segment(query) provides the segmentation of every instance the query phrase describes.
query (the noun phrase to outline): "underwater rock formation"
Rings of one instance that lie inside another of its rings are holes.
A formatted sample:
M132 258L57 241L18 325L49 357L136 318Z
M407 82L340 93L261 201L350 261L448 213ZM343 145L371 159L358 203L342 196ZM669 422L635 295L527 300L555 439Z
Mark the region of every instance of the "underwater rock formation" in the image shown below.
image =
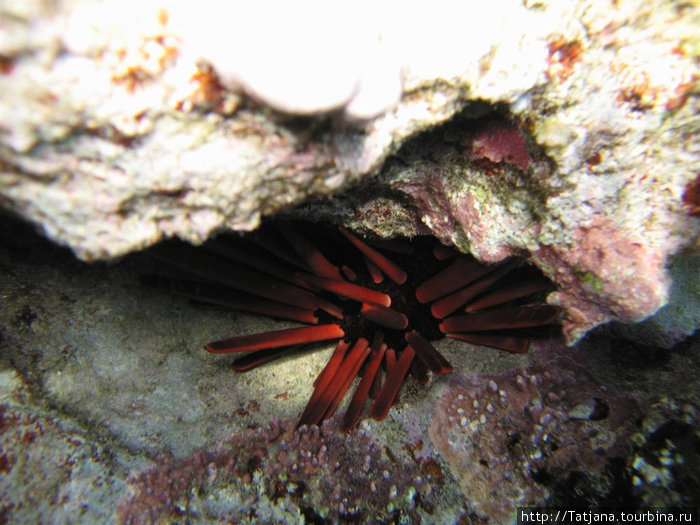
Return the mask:
M389 458L381 444L362 431L343 437L329 425L295 428L293 423L272 421L269 427L246 431L210 450L201 450L188 457L179 459L168 458L130 480L132 493L119 503L117 512L121 523L147 523L181 516L189 519L222 522L304 523L348 521L362 523L374 521L409 520L416 523L430 518L446 493L441 468L434 458L423 458L409 464L396 463Z
M346 14L333 10L310 13L299 7L283 14L284 25L235 4L224 12L151 3L128 10L118 3L4 4L0 50L3 91L0 114L3 124L1 202L86 259L109 259L175 235L198 244L219 229L254 230L263 216L279 213L316 196L337 196L363 179L373 189L351 200L305 208L307 215L326 209L336 220L385 235L430 233L487 262L525 252L561 289L551 300L566 309L565 330L569 343L577 340L591 328L610 319L634 323L654 313L667 299L670 281L664 269L680 249L697 249L698 227L692 188L700 166L697 148L697 10L660 0L640 6L634 2L523 3L513 0L508 6L451 8L432 14L416 7L396 16L390 11L360 12L369 22L367 31L352 31L354 17L335 23ZM445 135L424 133L448 122ZM321 41L323 53L309 53L309 47ZM381 214L364 213L379 207Z
M430 430L431 438L440 454L444 457L476 513L494 523L513 523L516 506L544 505L557 499L555 484L564 484L573 471L591 478L604 477L612 459L624 457L631 453L629 438L635 427L634 418L638 411L635 402L621 391L608 387L603 390L579 371L566 368L553 367L549 369L522 369L503 374L453 378L438 404ZM574 494L570 494L569 504L574 501Z

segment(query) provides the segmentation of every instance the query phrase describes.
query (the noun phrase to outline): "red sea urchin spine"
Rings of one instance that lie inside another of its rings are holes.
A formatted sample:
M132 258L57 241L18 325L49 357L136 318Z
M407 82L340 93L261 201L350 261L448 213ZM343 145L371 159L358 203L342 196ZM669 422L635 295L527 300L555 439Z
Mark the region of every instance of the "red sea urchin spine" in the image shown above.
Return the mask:
M279 263L251 250L255 246L238 245L221 238L217 238L208 241L204 246L208 249L225 257L235 262L249 267L286 282L306 289L308 286L296 272L285 265Z
M333 379L344 360L351 345L343 340L339 340L337 345L330 359L321 373L317 377L313 384L314 388L312 395L308 401L304 411L300 417L298 425L300 426L304 422L309 420L309 416L314 406Z
M383 282L384 276L379 268L368 258L364 255L364 261L369 273L372 280L374 284L379 284Z
M405 255L409 255L414 253L415 248L410 239L392 239L376 238L374 239L368 239L367 242L375 247L398 254Z
M470 303L465 309L466 312L472 312L506 303L513 300L522 298L551 288L551 282L542 276L523 279L483 294L478 298Z
M420 359L431 372L440 375L450 373L453 369L449 362L433 347L433 345L417 332L413 330L405 334L405 341L412 347Z
M353 282L357 280L357 274L353 269L346 265L341 266L341 272L346 279Z
M309 291L281 281L274 279L269 276L243 266L234 265L222 257L210 253L195 252L191 249L184 251L168 245L159 245L152 253L173 265L207 279L211 279L237 290L312 311L319 307L319 299Z
M237 310L266 315L281 319L293 320L308 324L316 324L318 320L313 311L302 309L289 305L255 296L224 287L216 287L192 281L178 279L157 275L143 275L142 280L147 284L168 291L173 294L182 296L198 302L221 306Z
M504 350L513 353L525 353L529 345L529 340L525 337L485 333L447 333L446 336L450 338L467 342L471 344L490 347Z
M532 327L551 324L558 318L560 311L559 307L544 305L536 305L538 306L521 307L509 309L502 309L486 310L458 316L449 317L439 324L439 329L444 333L501 330Z
M371 349L365 339L361 338L358 342L363 346L363 349L359 356L342 383L340 390L336 394L324 415L323 419L326 419L332 416L344 397L363 366L365 362L371 353Z
M291 245L297 253L317 275L332 279L343 280L337 267L330 262L303 234L290 224L283 223L277 226L289 240Z
M206 350L216 353L251 352L235 359L234 370L246 371L318 342L337 340L336 349L314 383L313 391L298 425L315 425L332 416L358 376L359 380L341 423L342 430L351 430L362 415L368 397L373 400L368 410L370 416L381 420L400 399L399 392L409 373L421 384L427 384L430 374L448 374L453 368L427 338L443 334L452 338L513 352L525 352L529 343L527 336L544 332L530 328L553 323L561 310L547 306L521 306L549 287L549 282L530 268L513 269L521 263L514 261L489 266L449 249L434 249L428 239L418 238L408 241L361 240L349 231L287 223L274 228L252 233L248 237L232 236L205 245L218 253L198 251L172 242L154 250L165 261L200 276L203 283L170 277L145 276L148 283L191 299L303 322L310 326L235 337L206 344ZM433 276L413 290L409 288L417 275ZM468 311L466 315L453 315L456 310ZM433 316L424 316L429 305ZM343 322L332 320L321 309ZM389 250L391 259L379 252ZM371 346L365 339L373 334ZM319 242L306 234L318 235Z
M268 231L257 230L249 234L250 240L259 247L292 266L305 272L310 270L309 266L299 258L296 252L288 244L283 242L270 232Z
M381 305L368 303L363 303L361 309L361 313L366 319L379 325L394 330L402 330L408 327L409 322L407 317L403 314L395 310Z
M345 335L341 327L335 324L326 324L322 325L294 328L262 333L240 336L209 343L205 347L210 353L234 353L259 350L282 347L298 344L311 343L340 338Z
M253 352L236 360L232 366L233 369L239 372L244 372L275 360L283 356L298 350L301 346L291 346L293 347L273 348Z
M368 302L377 304L388 307L391 305L391 298L389 295L372 290L355 284L340 280L335 280L317 276L304 276L305 280L314 285L343 297L356 300L362 302Z
M208 296L191 296L192 299L203 301L233 309L266 315L282 319L292 320L308 324L318 324L318 319L312 311L305 310L288 305L242 293L235 294L230 292L226 297L220 299L216 297Z
M334 351L322 372L316 378L313 383L314 388L321 388L319 389L324 390L328 383L332 379L343 360L350 346L349 343L341 339L338 342Z
M321 309L332 316L339 320L345 319L344 317L342 309L330 301L323 299L324 298L313 296L315 297L316 307Z
M407 274L393 262L383 255L353 235L347 230L341 226L338 230L384 273L393 281L398 284L402 284L406 282L407 278Z
M494 268L486 267L490 272L477 281L472 283L456 292L441 298L431 306L431 314L437 319L442 319L454 312L464 305L470 300L490 287L514 269L517 262L513 260Z
M459 254L453 248L446 246L442 244L436 244L433 250L433 254L436 259L440 261L449 259L457 256Z
M410 371L411 375L422 385L426 385L429 380L428 369L421 359L414 359L411 366Z
M361 414L365 402L369 395L376 378L380 371L380 367L383 359L386 347L381 344L379 350L373 350L370 357L367 367L364 372L362 379L354 392L353 397L343 419L341 429L346 432L350 431L356 424Z
M415 296L420 303L428 303L461 288L480 277L491 270L491 268L480 264L475 261L464 258L460 258L443 270L423 283L416 289Z
M387 379L379 395L371 407L370 412L371 417L377 420L383 420L386 416L396 397L415 356L415 352L410 345L404 349L395 365L387 373Z
M380 352L384 355L388 346L384 342L384 334L382 330L377 330L374 335L371 346L373 352ZM372 399L376 399L381 390L381 371L375 375L370 388L369 395Z
M387 374L391 373L396 364L397 359L396 357L396 353L395 349L391 348L387 348L385 355L385 369Z
M361 337L345 358L331 380L324 389L317 387L299 421L299 426L306 425L317 424L330 415L329 411L336 400L340 401L365 360L370 351L367 340Z

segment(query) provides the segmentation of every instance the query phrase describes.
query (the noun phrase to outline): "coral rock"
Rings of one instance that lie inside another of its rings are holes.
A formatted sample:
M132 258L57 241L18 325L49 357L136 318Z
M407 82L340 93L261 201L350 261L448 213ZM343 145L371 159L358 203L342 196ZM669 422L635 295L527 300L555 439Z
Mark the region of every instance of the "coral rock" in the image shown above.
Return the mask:
M594 477L602 474L611 459L628 455L631 449L628 440L634 429L635 403L618 389L610 388L602 393L598 384L583 372L556 368L544 370L532 368L518 370L500 375L482 375L470 377L454 377L438 403L429 432L436 448L444 457L475 512L495 523L511 523L515 521L514 511L517 506L538 506L556 499L555 488L546 480L551 479L564 485L569 471L584 472Z
M700 170L697 146L697 10L664 1L603 3L591 0L560 3L511 1L491 5L455 4L435 12L415 5L398 15L387 7L348 11L292 6L272 16L264 8L235 4L220 11L180 4L125 7L122 3L64 2L0 5L1 145L0 203L41 227L46 234L88 260L113 258L174 235L199 244L219 229L252 230L261 219L317 197L337 196L360 180L372 177L373 188L304 209L318 219L325 213L359 231L370 229L386 237L427 232L490 263L514 253L527 253L563 289L558 301L568 309L566 328L570 343L605 320L638 321L664 305L670 283L663 269L683 248L698 249L697 174Z

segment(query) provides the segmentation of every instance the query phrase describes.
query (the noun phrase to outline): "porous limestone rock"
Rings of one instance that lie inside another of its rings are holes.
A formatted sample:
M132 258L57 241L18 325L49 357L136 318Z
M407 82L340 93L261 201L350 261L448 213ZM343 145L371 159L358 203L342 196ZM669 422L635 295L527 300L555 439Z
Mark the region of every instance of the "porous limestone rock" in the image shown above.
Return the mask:
M511 524L517 521L518 506L577 507L585 505L644 507L663 506L672 501L680 507L692 499L696 490L685 490L697 481L697 476L691 466L699 452L687 443L697 444L697 375L691 362L698 350L697 339L681 354L656 350L664 363L655 360L649 350L633 344L622 345L619 340L592 337L581 343L582 351L571 353L559 343L534 344L530 357L540 365L496 374L452 375L447 379L440 398L433 408L434 415L430 429L431 441L447 463L476 514L492 523Z
M565 307L564 329L570 343L605 320L640 321L666 302L670 281L665 268L682 248L697 249L696 177L699 171L697 73L699 10L693 5L665 1L604 3L592 0L569 2L511 0L487 5L414 6L312 7L181 5L155 1L137 4L77 2L35 3L3 2L0 30L1 204L37 224L54 240L68 245L83 259L112 258L174 235L198 243L219 229L251 230L265 216L287 210L316 196L337 196L363 179L370 185L345 198L304 208L382 235L430 233L484 260L496 260L513 253L526 254L560 286L550 301Z

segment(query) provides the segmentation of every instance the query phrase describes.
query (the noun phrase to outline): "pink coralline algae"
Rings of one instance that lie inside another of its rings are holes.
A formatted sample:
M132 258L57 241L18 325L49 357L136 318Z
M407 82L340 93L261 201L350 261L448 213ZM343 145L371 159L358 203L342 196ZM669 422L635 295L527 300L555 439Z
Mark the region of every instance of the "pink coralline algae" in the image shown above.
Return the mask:
M0 523L37 522L41 523L70 521L69 517L79 517L88 522L109 522L108 510L101 508L111 489L111 482L107 477L106 457L103 449L88 440L79 428L73 427L69 422L56 419L50 415L33 413L16 406L0 404Z
M480 163L496 164L508 163L523 171L527 169L532 160L529 154L525 138L517 126L505 120L499 119L494 119L484 122L478 121L473 130L468 132L464 140L464 144L469 154L470 160Z
M628 437L634 429L634 413L636 405L616 389L601 390L600 386L580 372L570 370L530 368L504 374L452 378L449 387L438 402L430 429L431 440L445 459L476 515L490 518L489 523L511 523L516 506L542 505L548 502L551 495L546 479L563 479L573 470L595 475L605 468L608 459L628 454Z
M637 322L654 313L666 300L666 287L663 256L649 247L643 240L617 228L604 219L599 219L589 225L580 227L571 246L543 246L533 256L533 261L541 267L546 266L558 267L554 280L561 285L561 291L550 295L549 301L562 307L568 312L562 323L563 331L569 341L575 341L593 327L612 318L627 322Z
M489 263L497 263L513 255L515 251L512 247L505 243L493 243L490 239L491 232L488 225L493 221L501 219L493 215L489 209L479 209L473 194L467 193L459 198L451 210L458 223L464 225L468 223L469 227L465 234L473 244L475 254L479 259ZM502 226L506 227L511 220L507 217L501 220Z
M269 428L244 431L212 450L202 450L182 459L163 458L156 466L138 474L131 481L131 495L122 501L118 510L119 522L131 524L165 522L173 519L228 523L236 522L287 523L337 521L366 522L370 520L420 522L422 516L431 515L442 497L443 476L438 462L430 456L415 458L402 465L391 452L364 433L356 432L347 436L335 431L332 424L295 429L295 422L272 422Z

